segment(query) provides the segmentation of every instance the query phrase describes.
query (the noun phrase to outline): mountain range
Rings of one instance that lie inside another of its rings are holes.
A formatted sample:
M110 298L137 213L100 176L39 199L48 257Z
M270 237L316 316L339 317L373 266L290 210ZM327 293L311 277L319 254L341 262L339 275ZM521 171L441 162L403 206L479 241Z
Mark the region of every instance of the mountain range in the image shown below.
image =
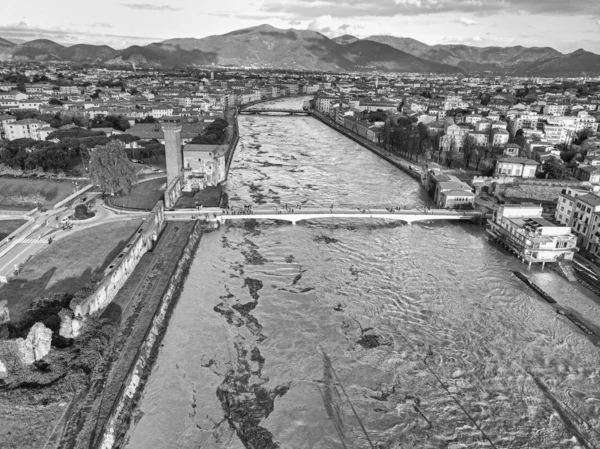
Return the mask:
M332 39L316 31L291 29L283 30L266 24L219 35L209 36L201 39L191 38L171 39L143 46L132 46L119 51L110 47L84 44L64 46L43 38L19 44L0 38L0 60L31 61L65 61L111 65L129 65L157 67L206 66L221 66L328 71L375 71L455 73L472 73L491 72L497 74L522 75L576 76L600 74L600 56L582 49L566 55L550 47L478 47L463 45L428 45L413 39L390 36L371 36L362 40L348 34Z

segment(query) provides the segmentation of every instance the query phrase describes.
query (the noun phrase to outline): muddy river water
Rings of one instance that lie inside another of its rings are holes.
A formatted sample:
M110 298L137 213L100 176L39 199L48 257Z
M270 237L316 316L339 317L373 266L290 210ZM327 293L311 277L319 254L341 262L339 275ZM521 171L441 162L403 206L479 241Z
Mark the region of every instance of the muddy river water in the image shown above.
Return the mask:
M511 270L527 270L519 261L487 242L482 226L445 222L406 225L381 221L324 220L304 223L251 223L228 225L204 235L144 393L127 448L295 449L340 448L600 448L600 349L512 275ZM240 139L227 186L231 205L273 207L283 204L327 207L422 206L429 201L416 182L391 165L310 117L240 116ZM600 327L599 298L547 269L532 268L530 275L562 305Z

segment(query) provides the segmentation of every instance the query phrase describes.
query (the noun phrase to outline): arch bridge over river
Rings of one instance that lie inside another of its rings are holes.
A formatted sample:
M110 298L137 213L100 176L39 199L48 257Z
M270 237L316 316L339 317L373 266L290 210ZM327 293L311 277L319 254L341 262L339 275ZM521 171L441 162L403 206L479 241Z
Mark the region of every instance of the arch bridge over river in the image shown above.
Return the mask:
M288 210L258 210L234 212L236 211L224 211L220 209L211 208L199 210L182 210L167 212L167 219L187 219L191 216L199 218L203 217L220 222L252 219L257 220L278 220L287 221L295 224L300 221L331 218L354 219L379 219L401 221L409 224L413 222L439 220L474 220L483 218L483 213L479 211L457 211L442 209L415 209L407 210L385 209L362 209L358 208L350 209L302 209L292 212Z

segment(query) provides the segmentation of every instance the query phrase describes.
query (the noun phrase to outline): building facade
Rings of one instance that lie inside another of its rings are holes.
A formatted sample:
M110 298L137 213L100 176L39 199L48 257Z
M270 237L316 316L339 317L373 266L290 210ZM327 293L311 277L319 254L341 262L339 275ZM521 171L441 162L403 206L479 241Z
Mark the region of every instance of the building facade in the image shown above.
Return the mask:
M39 129L48 126L48 123L33 119L18 120L20 121L9 122L4 125L5 129L5 135L7 140L12 140L26 138L37 140L41 140Z
M577 239L568 226L558 226L542 218L542 207L537 205L524 205L501 205L495 213L492 219L488 220L487 231L491 239L505 245L521 259L528 264L552 262L563 260L572 260L575 252Z

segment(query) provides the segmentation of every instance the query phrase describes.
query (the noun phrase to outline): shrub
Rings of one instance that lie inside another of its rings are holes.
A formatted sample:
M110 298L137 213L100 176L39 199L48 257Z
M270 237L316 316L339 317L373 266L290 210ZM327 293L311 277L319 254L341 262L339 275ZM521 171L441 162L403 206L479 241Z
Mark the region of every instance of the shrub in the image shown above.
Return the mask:
M80 204L75 207L75 219L79 220L87 218L88 214L88 209L86 205L84 204Z

